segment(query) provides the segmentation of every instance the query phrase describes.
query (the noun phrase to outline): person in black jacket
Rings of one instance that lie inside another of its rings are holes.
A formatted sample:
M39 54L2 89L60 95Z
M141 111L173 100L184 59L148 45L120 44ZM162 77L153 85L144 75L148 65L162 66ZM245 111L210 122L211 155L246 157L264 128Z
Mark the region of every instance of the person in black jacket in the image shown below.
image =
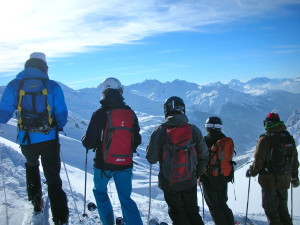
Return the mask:
M216 225L234 225L234 217L232 211L227 204L228 197L227 192L227 185L229 181L228 177L221 175L223 174L218 174L218 176L213 176L208 168L207 171L201 176L201 180L203 187L204 197L209 209L211 215L213 220ZM219 140L220 140L226 137L221 131L222 125L222 120L218 117L209 117L206 122L205 126L208 133L204 138L207 145L210 150Z
M159 161L160 165L159 178L159 186L163 191L165 200L169 208L168 213L174 225L204 225L201 217L199 213L199 209L197 199L197 178L205 171L208 160L208 150L200 130L195 125L189 124L192 132L192 142L197 155L196 162L196 167L190 177L186 177L186 180L178 182L173 182L165 177L166 171L164 171L163 163L163 154L166 143L165 139L166 128L179 128L177 127L188 125L188 119L185 113L185 105L182 99L176 96L172 96L165 101L164 108L166 121L162 123L162 125L156 128L151 135L150 142L147 148L147 153L146 157L149 163L154 164Z
M94 185L93 192L96 200L98 211L103 225L114 225L114 215L112 206L107 191L107 184L113 176L122 209L123 217L127 225L142 225L142 222L140 214L136 204L130 197L132 190L132 174L133 164L131 160L129 164L118 165L109 162L105 160L103 151L108 147L103 144L106 142L105 135L109 112L116 109L126 109L131 111L133 116L133 124L132 153L136 151L136 149L141 142L141 137L139 133L140 129L137 117L133 111L124 103L123 92L123 87L118 79L114 78L108 78L103 82L102 87L103 99L100 101L101 107L93 113L87 130L85 135L82 139L82 143L86 149L96 149L96 156L94 160ZM123 161L123 158L118 160Z

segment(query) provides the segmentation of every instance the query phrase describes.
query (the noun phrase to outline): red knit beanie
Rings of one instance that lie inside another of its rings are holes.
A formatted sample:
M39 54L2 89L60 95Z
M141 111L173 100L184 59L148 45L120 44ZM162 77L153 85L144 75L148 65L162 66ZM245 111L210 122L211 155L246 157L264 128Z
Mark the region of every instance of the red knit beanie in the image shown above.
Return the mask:
M276 113L270 112L272 113L269 113L266 117L265 121L268 122L266 121L276 122L280 122L280 118L278 114Z

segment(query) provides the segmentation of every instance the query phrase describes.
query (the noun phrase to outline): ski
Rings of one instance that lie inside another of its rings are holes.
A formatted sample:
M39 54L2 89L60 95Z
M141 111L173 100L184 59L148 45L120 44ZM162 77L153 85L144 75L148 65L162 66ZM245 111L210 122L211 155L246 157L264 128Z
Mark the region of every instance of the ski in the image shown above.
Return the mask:
M149 225L169 225L165 222L161 222L159 223L156 219L152 219L149 221Z
M152 219L149 221L149 225L159 225L159 223L156 219Z

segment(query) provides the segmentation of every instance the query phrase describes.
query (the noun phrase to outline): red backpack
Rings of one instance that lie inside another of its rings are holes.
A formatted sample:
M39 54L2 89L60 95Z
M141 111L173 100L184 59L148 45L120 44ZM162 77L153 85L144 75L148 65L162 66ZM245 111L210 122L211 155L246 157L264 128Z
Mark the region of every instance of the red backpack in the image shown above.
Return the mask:
M177 182L181 182L191 178L195 170L198 163L197 154L193 142L191 124L169 128L167 127L162 159L162 171L166 179L170 180L170 183Z
M133 141L134 135L133 131L134 121L134 112L129 109L114 109L107 112L107 121L105 129L104 128L102 147L102 153L104 161L108 164L123 165L129 165L133 162L132 157L133 159Z
M219 176L223 176L228 178L228 181L234 182L234 169L233 165L235 165L235 163L232 159L235 152L234 149L234 144L231 138L227 137L223 137L223 138L217 141L210 149L210 161L208 165L208 170L209 174L215 177Z

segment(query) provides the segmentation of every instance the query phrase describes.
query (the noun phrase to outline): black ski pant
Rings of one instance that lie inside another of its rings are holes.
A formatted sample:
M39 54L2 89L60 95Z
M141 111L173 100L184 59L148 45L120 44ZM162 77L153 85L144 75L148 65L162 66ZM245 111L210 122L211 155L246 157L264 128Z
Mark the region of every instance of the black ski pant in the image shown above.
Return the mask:
M228 198L227 191L227 183L224 187L216 190L212 190L208 189L203 184L203 191L205 200L208 207L213 220L215 224L216 225L234 225L234 219L232 211L228 206L227 203Z
M262 188L262 205L270 225L291 225L293 224L288 209L287 200L288 202L288 190L274 190L272 191Z
M41 194L41 185L39 169L39 157L41 157L41 161L43 168L44 175L46 179L48 187L48 196L50 200L51 207L53 218L58 219L64 221L68 218L69 212L66 195L62 188L62 181L60 177L61 162L60 157L60 146L59 141L57 139L28 145L21 145L22 154L25 156L26 160L25 166L26 170L27 188L29 201L35 195Z
M204 225L202 218L199 213L199 209L197 199L197 187L196 185L188 190L174 192L174 191L163 190L165 200L168 205L169 208L168 213L170 217L173 222L173 225Z

